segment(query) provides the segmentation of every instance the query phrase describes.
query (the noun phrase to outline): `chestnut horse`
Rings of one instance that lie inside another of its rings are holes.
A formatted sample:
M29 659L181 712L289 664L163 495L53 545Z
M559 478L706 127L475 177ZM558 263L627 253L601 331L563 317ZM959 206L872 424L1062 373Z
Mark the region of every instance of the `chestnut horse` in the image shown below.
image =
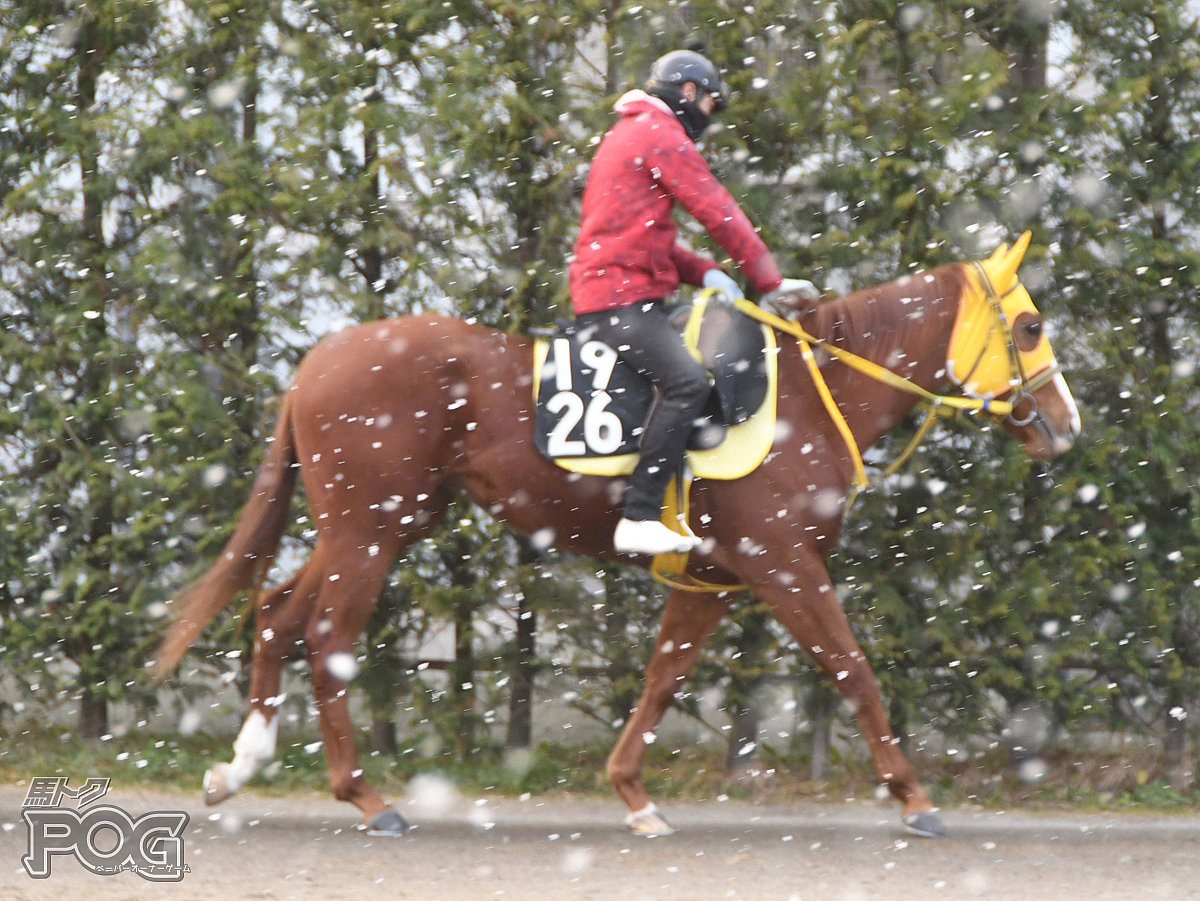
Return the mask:
M249 715L235 743L233 763L215 765L204 781L210 804L230 796L274 756L282 665L298 640L305 642L334 795L360 808L365 828L376 833L403 833L409 826L367 783L360 769L346 694L355 669L353 653L390 567L402 550L432 530L454 496L461 493L522 534L551 529L559 547L614 560L611 537L621 513L622 481L570 473L539 455L532 438L532 340L438 315L363 324L321 340L303 360L282 405L273 438L238 526L212 568L185 592L154 666L159 676L172 670L204 627L240 592L260 584L288 522L289 500L299 471L319 536L314 553L290 581L259 594ZM836 546L857 456L899 422L919 401L904 385L929 393L952 386L985 397L1008 393L1014 407L1001 424L1033 458L1049 458L1069 448L1080 429L1079 414L1016 272L1028 235L1011 251L1003 247L985 263L948 265L817 305L802 312L799 325L825 345L815 350L835 413L820 397L800 344L783 336L778 357L778 428L772 451L758 469L735 481L697 480L692 497L693 527L704 543L691 557L688 573L709 584L749 587L827 674L856 714L880 780L903 806L902 823L918 835L942 835L943 823L892 733L873 673L841 609L824 560ZM607 777L630 811L627 823L636 832L659 835L673 830L653 805L641 778L648 733L652 734L735 596L681 586L671 589L642 695L607 761ZM886 382L843 361L845 350L903 377ZM991 369L995 384L980 382Z

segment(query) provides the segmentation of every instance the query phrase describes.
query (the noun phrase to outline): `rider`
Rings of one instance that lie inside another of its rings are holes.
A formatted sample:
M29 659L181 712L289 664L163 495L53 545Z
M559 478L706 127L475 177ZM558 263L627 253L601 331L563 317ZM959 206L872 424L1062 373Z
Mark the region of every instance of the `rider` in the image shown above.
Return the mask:
M653 555L691 550L700 543L694 536L677 534L659 522L666 487L681 463L693 423L704 407L711 387L704 367L693 358L669 321L663 302L683 283L719 290L732 300L744 297L737 283L713 261L679 246L671 209L677 202L704 226L758 292L780 291L814 297L817 291L807 280L782 279L774 259L731 194L715 179L695 145L707 129L712 113L723 108L730 92L715 66L703 54L677 49L654 62L645 90L629 91L614 106L620 118L600 144L593 159L582 200L581 228L569 270L572 305L580 326L611 346L662 392L641 439L640 460L628 483L623 514L612 539L617 552Z

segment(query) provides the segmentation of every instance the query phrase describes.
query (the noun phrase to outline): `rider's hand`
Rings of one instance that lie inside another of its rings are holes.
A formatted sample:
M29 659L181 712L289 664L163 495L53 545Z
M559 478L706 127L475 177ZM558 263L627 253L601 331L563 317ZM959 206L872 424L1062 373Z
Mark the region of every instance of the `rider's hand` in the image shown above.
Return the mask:
M704 274L703 281L703 288L712 289L724 294L729 301L744 300L745 296L740 287L733 279L720 269L711 269Z
M793 296L799 299L810 301L820 300L820 293L814 284L810 280L784 278L775 293L786 296Z
M788 279L784 278L778 288L762 297L762 304L770 308L783 318L790 320L796 320L804 310L820 299L820 293L813 283L804 279Z

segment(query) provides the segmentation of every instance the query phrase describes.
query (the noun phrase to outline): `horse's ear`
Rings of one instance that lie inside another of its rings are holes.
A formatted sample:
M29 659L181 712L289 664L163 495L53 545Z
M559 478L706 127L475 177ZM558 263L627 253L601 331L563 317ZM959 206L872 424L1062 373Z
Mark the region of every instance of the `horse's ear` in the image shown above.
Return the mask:
M1030 244L1032 235L1030 231L1025 231L1004 257L993 276L997 288L1002 292L1006 291L1015 283L1017 271Z

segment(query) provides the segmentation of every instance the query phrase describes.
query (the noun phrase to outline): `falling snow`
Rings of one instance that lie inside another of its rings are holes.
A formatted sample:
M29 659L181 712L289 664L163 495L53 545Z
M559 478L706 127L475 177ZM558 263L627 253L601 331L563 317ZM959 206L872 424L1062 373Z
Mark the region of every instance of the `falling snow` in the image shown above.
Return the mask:
M326 668L330 674L341 681L350 682L356 677L359 668L357 660L352 654L345 652L336 652L328 655L326 662Z

